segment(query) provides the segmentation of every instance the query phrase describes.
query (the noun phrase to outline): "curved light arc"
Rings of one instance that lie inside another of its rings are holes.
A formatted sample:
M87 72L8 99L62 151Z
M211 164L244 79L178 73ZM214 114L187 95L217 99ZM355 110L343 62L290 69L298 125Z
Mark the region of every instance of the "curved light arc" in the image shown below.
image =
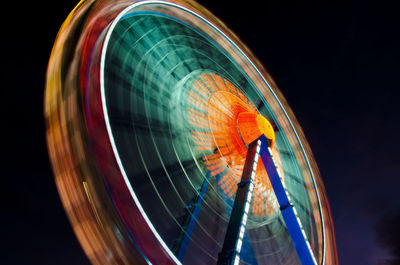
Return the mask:
M129 6L122 10L118 15L113 21L109 27L106 35L102 49L101 55L100 66L100 89L103 112L105 122L111 145L118 165L123 177L125 183L134 201L147 224L150 229L153 233L156 238L167 253L176 264L183 265L172 252L168 247L155 228L148 217L136 195L130 183L127 175L124 168L115 143L114 137L112 132L107 110L105 93L104 78L104 73L105 57L107 49L108 44L112 33L115 27L121 18L130 10L141 5L149 3L166 3L162 1L145 1L147 2L136 3Z
M161 245L174 262L180 265L182 264L171 251L161 237L151 222L137 197L130 183L119 156L118 152L112 132L107 110L104 83L104 73L105 57L109 41L112 33L115 27L122 17L128 13L132 9L139 6L147 4L162 4L172 6L183 10L199 18L214 29L226 39L250 64L267 86L285 115L295 135L300 146L313 181L314 188L316 191L321 219L323 242L323 246L322 265L325 264L326 247L325 228L323 212L319 192L315 180L314 173L312 169L307 155L301 142L297 132L294 127L292 122L273 89L258 69L248 57L226 34L216 27L209 21L200 15L182 6L176 4L163 1L142 1L144 2L135 3L123 9L112 22L107 30L106 36L102 48L100 64L100 89L104 118L111 145L118 165L128 189L134 201L147 224ZM255 89L256 93L260 95L262 100L266 101L257 89Z

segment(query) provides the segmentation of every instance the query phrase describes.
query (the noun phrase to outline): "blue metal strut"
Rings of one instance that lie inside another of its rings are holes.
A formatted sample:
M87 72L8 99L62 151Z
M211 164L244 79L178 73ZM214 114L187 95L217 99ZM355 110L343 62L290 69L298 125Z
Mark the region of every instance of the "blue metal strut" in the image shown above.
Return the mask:
M290 236L302 265L317 265L317 262L313 253L311 247L301 223L300 219L298 218L297 213L288 193L282 178L277 170L277 166L273 157L268 143L268 139L263 135L259 138L261 141L260 155L269 178L280 207L281 212Z
M177 258L182 261L186 252L192 234L199 214L201 210L202 203L204 198L204 195L207 189L210 177L210 171L208 171L202 185L198 195L193 198L191 203L186 207L187 211L188 211L184 218L182 225L182 229L179 235L174 244L173 250Z

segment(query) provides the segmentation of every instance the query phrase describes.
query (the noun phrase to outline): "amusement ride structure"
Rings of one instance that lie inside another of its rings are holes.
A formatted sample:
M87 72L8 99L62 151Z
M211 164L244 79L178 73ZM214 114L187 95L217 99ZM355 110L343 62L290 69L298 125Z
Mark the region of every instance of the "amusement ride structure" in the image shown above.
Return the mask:
M273 81L255 57L224 24L203 7L192 1L82 0L66 19L57 37L48 66L45 102L48 148L59 193L74 230L85 252L93 264L230 264L275 264L332 265L338 264L333 226L325 190L310 148L293 114Z

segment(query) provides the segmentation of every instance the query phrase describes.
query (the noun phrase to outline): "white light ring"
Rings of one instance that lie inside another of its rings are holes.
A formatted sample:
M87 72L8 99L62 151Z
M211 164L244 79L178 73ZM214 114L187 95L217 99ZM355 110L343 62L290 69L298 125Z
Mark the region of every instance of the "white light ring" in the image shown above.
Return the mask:
M308 166L316 193L321 217L322 232L323 238L323 258L322 265L325 265L326 246L324 217L319 194L312 169L308 158L303 146L290 118L276 94L267 81L258 69L248 57L227 35L205 18L189 9L183 6L173 3L162 1L153 1L144 1L132 4L121 11L112 22L107 31L103 45L101 54L100 69L100 83L101 97L104 119L112 148L123 178L132 197L147 224L163 248L174 261L177 264L182 264L171 251L156 230L149 219L141 205L131 185L124 169L116 147L109 120L106 105L104 82L104 74L105 56L107 48L112 32L122 16L123 16L132 9L139 6L147 4L163 4L179 8L199 18L209 25L214 29L233 45L242 56L250 63L252 67L259 75L268 87L275 99L277 101L289 122L301 148Z

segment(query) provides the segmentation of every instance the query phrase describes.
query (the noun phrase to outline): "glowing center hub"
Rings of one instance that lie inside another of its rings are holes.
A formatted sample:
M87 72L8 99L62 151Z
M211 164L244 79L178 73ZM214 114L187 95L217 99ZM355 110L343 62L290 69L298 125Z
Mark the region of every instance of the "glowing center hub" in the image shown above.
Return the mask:
M239 133L244 143L247 145L249 144L258 138L263 134L271 141L271 148L274 144L275 140L275 136L273 128L269 121L266 118L259 114L250 112L243 112L238 115L237 124Z
M278 164L280 164L280 158L273 145L275 141L275 136L273 128L269 121L257 112L254 106L239 89L226 79L214 73L203 73L193 83L187 94L188 101L187 112L188 121L192 128L192 137L198 151L203 155L202 159L212 177L216 179L218 186L230 200L234 200L238 185L241 179L249 144L263 134L271 141L271 149ZM261 159L259 159L254 180L254 187L249 214L257 216L272 216L278 212L279 207L272 189L270 181ZM246 225L251 225L251 221Z

